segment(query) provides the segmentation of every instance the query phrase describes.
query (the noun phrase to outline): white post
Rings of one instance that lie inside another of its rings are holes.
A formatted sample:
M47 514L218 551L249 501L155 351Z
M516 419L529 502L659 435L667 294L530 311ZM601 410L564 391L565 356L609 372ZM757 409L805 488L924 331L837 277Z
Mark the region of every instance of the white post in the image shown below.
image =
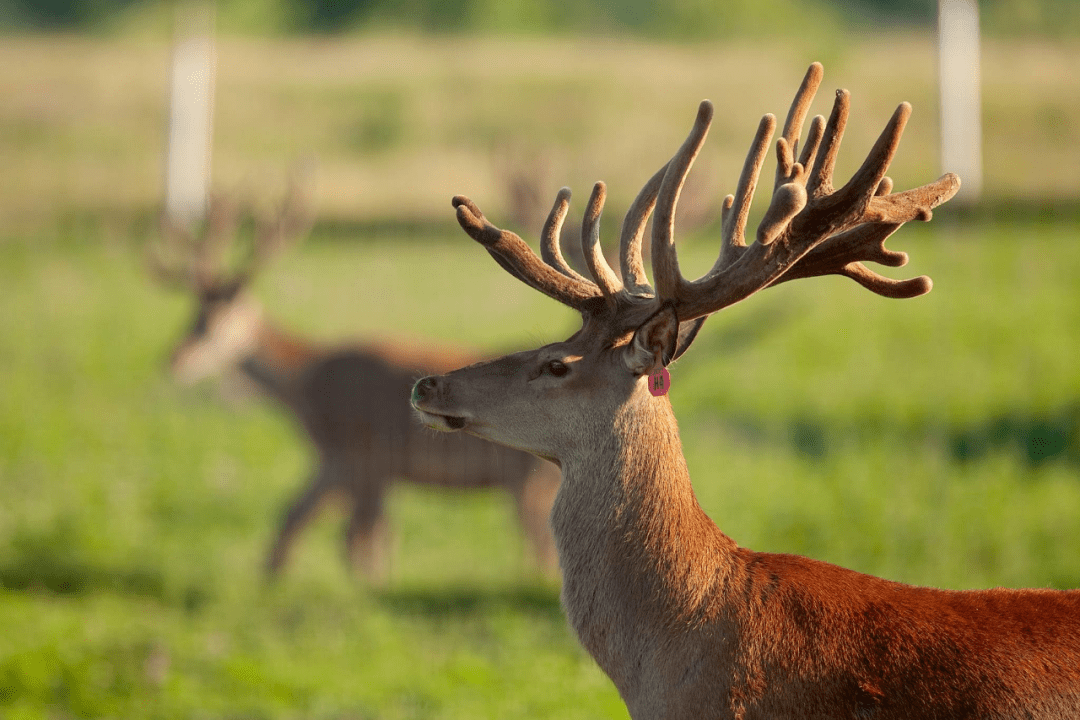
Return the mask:
M941 114L941 162L943 172L956 172L963 182L956 199L964 202L976 202L982 191L982 156L980 78L980 45L979 12L977 0L938 0L939 83Z
M213 12L210 5L200 4L182 4L178 12L176 34L173 51L170 84L170 105L165 174L165 209L171 217L184 224L198 222L207 209L212 139L212 120L215 76L215 56L213 38Z

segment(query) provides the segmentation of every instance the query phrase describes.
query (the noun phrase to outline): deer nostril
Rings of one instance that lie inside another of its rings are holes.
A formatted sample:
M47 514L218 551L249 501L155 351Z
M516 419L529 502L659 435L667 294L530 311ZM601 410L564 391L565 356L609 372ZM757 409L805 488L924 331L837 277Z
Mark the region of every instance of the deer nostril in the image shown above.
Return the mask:
M421 379L416 382L413 389L411 399L414 404L428 399L433 393L436 386L436 382L434 378L429 376Z

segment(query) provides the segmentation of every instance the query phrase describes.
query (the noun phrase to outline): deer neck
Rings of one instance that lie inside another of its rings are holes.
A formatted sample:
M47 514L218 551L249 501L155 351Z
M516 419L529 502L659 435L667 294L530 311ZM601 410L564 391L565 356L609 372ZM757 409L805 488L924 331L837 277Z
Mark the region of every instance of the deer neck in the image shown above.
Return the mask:
M693 492L670 402L641 392L616 415L615 421L593 427L600 439L562 458L564 479L552 512L552 524L563 574L563 604L582 643L621 689L637 686L633 673L640 670L640 658L655 652L656 644L673 623L689 628L708 621L723 607L722 597L739 561L736 544L722 533L701 509Z
M281 329L260 317L254 332L254 341L249 352L240 363L241 369L261 387L265 392L291 406L298 402L300 393L299 386L303 373L319 355L318 351L311 343Z

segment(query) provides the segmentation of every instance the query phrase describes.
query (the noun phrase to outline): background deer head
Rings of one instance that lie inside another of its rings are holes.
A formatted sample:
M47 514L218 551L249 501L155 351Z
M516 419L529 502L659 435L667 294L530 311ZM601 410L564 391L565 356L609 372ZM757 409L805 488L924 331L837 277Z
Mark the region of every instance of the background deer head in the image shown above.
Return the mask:
M262 307L247 291L253 280L269 261L305 235L311 223L311 214L303 188L294 175L290 180L284 197L272 211L260 212L222 194L212 195L204 221L196 227L183 226L165 214L162 218L160 242L150 247L146 261L151 275L161 283L190 293L196 298L196 312L188 332L173 350L170 363L173 374L182 382L193 383L222 372L238 363L254 346L262 317Z

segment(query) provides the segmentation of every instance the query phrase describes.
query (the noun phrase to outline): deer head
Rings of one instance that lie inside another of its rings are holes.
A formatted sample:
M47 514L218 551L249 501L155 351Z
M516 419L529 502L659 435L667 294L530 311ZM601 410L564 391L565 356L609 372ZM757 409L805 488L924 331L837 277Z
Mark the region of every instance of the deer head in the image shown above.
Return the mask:
M715 109L703 100L689 136L674 157L648 180L624 218L619 249L620 279L606 262L599 243L599 220L605 199L605 185L597 182L587 203L580 239L591 280L577 273L565 263L558 242L571 191L562 188L542 230L539 259L517 234L493 226L471 200L461 195L452 199L460 226L512 276L581 313L583 327L567 340L416 382L411 400L422 421L437 430L462 430L560 462L594 449L597 442L619 442L619 423L653 419L661 406L670 414L667 398L653 398L648 391L646 376L663 368L686 351L706 317L765 288L794 279L831 274L846 275L878 295L905 299L929 292L932 281L924 276L906 280L887 279L865 267L866 260L897 268L907 263L907 255L884 248L884 240L908 220L930 220L932 209L951 198L959 188L959 178L951 173L928 185L896 194L886 173L912 109L906 102L898 107L858 171L842 188L833 189L833 170L849 112L849 93L838 90L829 119L814 117L800 152L799 140L806 115L824 72L817 62L808 69L775 146L777 165L771 202L757 230L756 242L748 245L744 236L751 202L777 121L771 114L762 118L734 193L723 202L719 256L709 273L690 282L681 275L673 235L674 215L684 181L706 137ZM653 214L651 244L654 285L646 279L640 252L647 222ZM669 431L678 439L673 420Z
M165 214L161 221L161 241L148 249L147 264L151 275L162 284L192 293L197 301L195 317L186 336L175 347L170 360L172 373L182 382L193 383L222 372L240 362L254 347L262 313L261 307L248 291L251 282L270 259L303 236L310 225L310 217L300 185L292 178L282 202L272 213L259 213L249 209L253 226L249 245L230 254L230 246L240 243L243 214L235 202L222 195L211 196L205 220L196 228L181 225ZM242 256L234 267L229 267L226 258L238 254Z

